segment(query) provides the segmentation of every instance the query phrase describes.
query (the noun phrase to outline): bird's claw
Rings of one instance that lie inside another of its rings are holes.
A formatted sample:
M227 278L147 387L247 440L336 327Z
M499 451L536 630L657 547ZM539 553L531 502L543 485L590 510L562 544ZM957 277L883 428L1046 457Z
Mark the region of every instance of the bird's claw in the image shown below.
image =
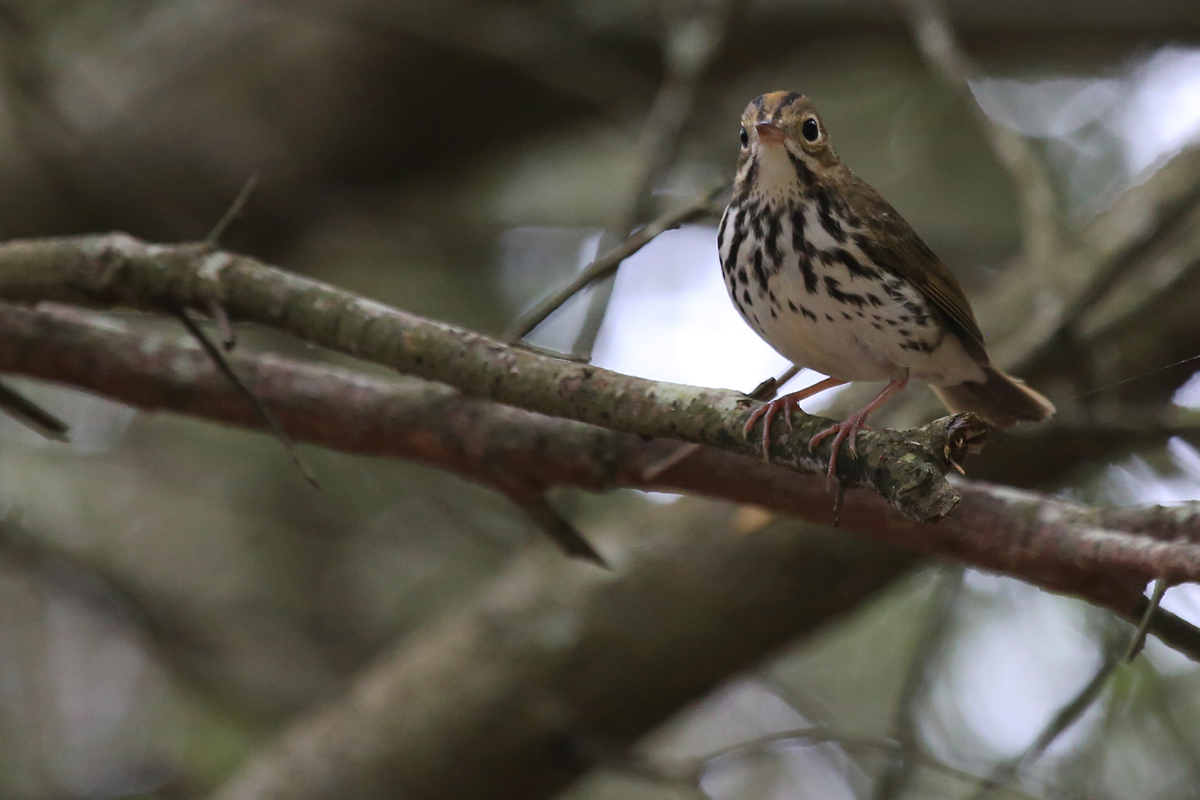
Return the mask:
M834 440L832 444L827 473L827 488L831 487L833 482L838 480L837 471L837 459L842 443L848 440L848 448L851 455L857 458L857 435L861 430L872 430L865 425L866 414L857 413L852 415L844 421L835 424L819 432L810 439L809 444L810 452L824 440L833 434Z
M769 463L770 429L774 418L781 410L785 412L785 418L790 432L794 429L791 414L792 407L798 407L798 402L790 396L784 396L765 403L754 410L743 427L743 434L748 440L753 429L759 420L763 420L762 440L761 438L763 459Z

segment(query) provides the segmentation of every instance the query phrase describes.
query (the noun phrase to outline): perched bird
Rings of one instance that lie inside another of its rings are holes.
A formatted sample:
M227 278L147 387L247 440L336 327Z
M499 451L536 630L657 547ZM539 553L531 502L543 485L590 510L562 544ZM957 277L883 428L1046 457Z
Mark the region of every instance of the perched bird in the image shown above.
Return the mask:
M800 401L826 389L852 381L889 381L886 387L860 411L811 438L810 447L834 435L828 475L835 477L837 454L844 440L856 455L856 437L869 415L905 387L910 377L928 384L951 412L972 411L997 428L1006 428L1020 421L1044 421L1054 413L1052 402L992 364L966 296L950 271L881 195L849 170L836 153L812 103L804 95L780 91L756 97L745 109L740 132L741 151L733 197L719 225L718 245L726 287L742 318L771 346L795 364L829 375L827 380L759 407L744 427L747 438L757 421L763 419L763 450L767 452L771 421L780 410L787 418Z

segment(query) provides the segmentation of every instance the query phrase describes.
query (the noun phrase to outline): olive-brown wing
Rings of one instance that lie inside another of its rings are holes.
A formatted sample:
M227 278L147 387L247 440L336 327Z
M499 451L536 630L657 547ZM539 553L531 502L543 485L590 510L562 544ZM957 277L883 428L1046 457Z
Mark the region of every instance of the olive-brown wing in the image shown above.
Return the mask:
M920 238L913 228L870 186L857 180L855 204L870 232L870 247L874 252L868 253L879 266L892 270L914 286L942 312L962 341L969 354L980 363L988 363L982 334L974 317L970 304L956 278L936 255Z

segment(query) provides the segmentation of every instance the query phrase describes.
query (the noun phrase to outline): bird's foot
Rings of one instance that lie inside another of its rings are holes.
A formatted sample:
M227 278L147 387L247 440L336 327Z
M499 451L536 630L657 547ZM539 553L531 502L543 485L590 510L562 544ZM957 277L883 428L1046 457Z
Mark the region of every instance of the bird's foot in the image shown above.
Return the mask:
M827 475L827 486L837 479L837 464L838 454L843 442L848 441L848 448L851 455L857 457L857 435L861 430L872 430L864 424L870 410L864 409L853 414L844 421L837 423L819 432L810 439L809 446L810 451L817 446L825 439L832 435L834 439L832 444Z
M754 410L743 427L743 434L748 441L751 431L760 419L764 420L762 436L762 451L764 460L769 462L770 429L773 419L780 411L784 411L789 430L793 430L791 411L800 409L799 402L830 388L841 385L844 381L830 377L802 390L777 398L765 403ZM789 371L785 376L785 380L791 376ZM762 387L755 390L756 394Z
M868 416L906 386L909 377L905 373L902 377L893 379L876 397L860 410L851 415L844 421L836 424L816 434L809 442L810 451L831 434L835 436L832 446L827 475L827 487L837 480L837 459L842 443L848 439L850 455L857 457L857 434L863 430L872 430L864 424Z
M795 395L786 395L765 403L753 411L743 428L743 434L749 440L751 432L759 420L763 419L762 442L763 460L769 462L770 431L771 425L775 417L780 411L784 412L789 430L793 429L791 414L792 410L799 408L799 401Z

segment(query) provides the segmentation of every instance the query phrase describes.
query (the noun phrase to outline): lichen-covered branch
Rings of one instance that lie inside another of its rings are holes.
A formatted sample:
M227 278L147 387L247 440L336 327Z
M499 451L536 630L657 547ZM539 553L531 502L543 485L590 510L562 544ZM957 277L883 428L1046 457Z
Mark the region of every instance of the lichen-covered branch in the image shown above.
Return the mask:
M533 413L464 396L445 387L413 379L388 379L274 356L234 353L230 363L296 439L354 453L415 459L500 489L516 480L532 486L562 485L597 491L626 487L678 491L746 503L816 521L830 521L833 508L821 477L800 475L759 461L705 447L648 481L645 471L679 446ZM955 558L975 566L1017 577L1047 589L1083 597L1135 620L1141 614L1144 584L1160 576L1174 582L1200 580L1200 511L1194 508L1091 509L1032 492L963 481L958 486L964 498L953 515L935 524L912 521L870 492L848 492L842 512L842 527L911 551ZM220 374L194 342L117 328L112 321L58 306L33 310L10 306L0 308L0 369L81 387L146 410L166 410L259 429L263 423L252 404ZM1151 631L1200 660L1200 633L1160 611Z
M55 301L96 306L125 306L149 310L224 307L231 319L256 322L285 330L310 342L427 379L449 384L477 397L644 436L672 438L716 447L730 452L762 457L761 444L740 432L755 403L740 393L644 380L585 365L542 356L471 331L419 317L320 282L203 245L150 245L123 234L16 241L0 245L0 298L20 302ZM839 477L851 485L871 488L915 520L935 520L948 515L959 498L944 477L952 461L959 462L982 442L987 427L974 415L955 415L914 430L870 432L859 436L858 456L838 458ZM780 424L770 446L772 461L805 472L824 472L830 455L828 441L810 452L806 442L831 421L799 413L793 434Z

